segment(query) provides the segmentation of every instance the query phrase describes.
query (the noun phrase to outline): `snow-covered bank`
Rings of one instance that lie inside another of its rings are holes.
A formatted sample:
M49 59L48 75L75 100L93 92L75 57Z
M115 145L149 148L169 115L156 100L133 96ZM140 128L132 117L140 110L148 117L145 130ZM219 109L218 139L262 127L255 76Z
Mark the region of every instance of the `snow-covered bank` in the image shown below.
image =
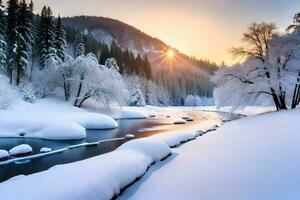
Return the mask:
M40 114L27 112L5 111L0 111L1 124L0 125L0 137L17 137L36 138L58 140L81 139L86 137L85 128L78 124L71 121L59 120L55 118L40 116Z
M290 111L286 111L255 116L227 123L218 130L186 144L178 148L174 149L175 153L167 160L154 166L141 180L125 191L120 199L189 199L193 200L202 199L212 199L251 200L255 199L272 200L277 200L285 199L294 200L299 199L300 193L299 189L300 179L300 174L299 170L300 166L299 157L300 126L299 121L300 109Z
M96 199L110 199L119 193L121 189L133 182L137 178L143 175L147 169L152 163L160 160L169 155L171 151L165 143L146 139L140 139L126 143L113 152L78 162L54 167L47 171L27 176L16 177L0 184L0 188L1 198L8 200L22 199L35 200L47 199L52 200L62 200L87 199L91 200ZM33 191L35 188L39 189Z
M86 137L86 129L111 129L119 127L117 123L113 118L103 114L88 112L82 109L76 108L61 100L49 98L51 99L43 99L33 104L25 103L27 102L19 101L10 111L0 111L1 124L0 125L0 137L13 137L36 138L56 140L61 140L82 139Z
M117 196L122 189L134 182L145 173L151 164L164 159L171 154L171 150L169 146L177 145L195 138L198 134L195 130L202 129L208 129L217 122L213 120L202 124L197 124L193 127L194 131L183 132L175 134L167 133L160 134L146 138L134 140L124 144L115 151L92 158L78 162L53 167L50 170L26 176L19 176L1 183L0 188L1 197L8 200L21 198L30 200L41 199L62 199L66 200L70 199L85 199L94 200L110 199L114 196ZM39 188L39 191L33 191L32 188ZM49 153L56 153L52 151Z

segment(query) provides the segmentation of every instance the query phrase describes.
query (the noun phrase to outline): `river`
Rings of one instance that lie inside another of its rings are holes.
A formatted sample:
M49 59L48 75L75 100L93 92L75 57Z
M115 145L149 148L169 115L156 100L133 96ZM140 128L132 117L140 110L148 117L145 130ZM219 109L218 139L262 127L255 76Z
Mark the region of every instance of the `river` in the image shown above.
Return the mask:
M118 120L119 127L117 129L107 130L87 130L87 137L83 140L61 141L55 141L38 139L22 138L0 138L0 149L4 149L8 150L20 144L29 144L33 149L33 155L38 154L40 149L43 147L48 147L54 150L65 148L74 145L85 143L95 142L115 138L121 138L129 134L135 135L135 138L140 138L150 136L156 134L162 134L174 130L178 131L183 130L187 130L206 120L220 118L231 120L240 117L231 114L206 112L202 111L187 111L180 114L186 114L193 117L194 121L188 122L185 124L176 125L172 124L172 119L180 116L174 116L176 112L163 113L165 117L153 117L146 119ZM18 175L26 175L46 170L56 165L74 162L109 152L114 150L129 139L120 139L122 140L104 142L98 145L92 146L86 146L67 150L60 153L34 159L28 160L25 162L15 162L8 164L0 165L0 182Z

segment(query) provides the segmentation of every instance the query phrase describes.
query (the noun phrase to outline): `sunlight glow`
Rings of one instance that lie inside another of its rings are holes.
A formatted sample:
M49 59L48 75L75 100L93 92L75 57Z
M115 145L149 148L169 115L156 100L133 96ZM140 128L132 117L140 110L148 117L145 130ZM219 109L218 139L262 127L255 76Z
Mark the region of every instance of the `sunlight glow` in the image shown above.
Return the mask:
M166 54L169 58L173 58L174 56L174 51L171 49L169 49Z

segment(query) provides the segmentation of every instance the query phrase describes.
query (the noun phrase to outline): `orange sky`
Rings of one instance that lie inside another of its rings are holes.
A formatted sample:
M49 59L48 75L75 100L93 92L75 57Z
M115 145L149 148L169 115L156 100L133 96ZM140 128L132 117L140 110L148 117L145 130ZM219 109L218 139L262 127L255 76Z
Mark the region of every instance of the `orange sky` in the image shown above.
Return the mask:
M218 63L224 61L229 64L233 62L231 57L228 53L228 49L238 44L242 33L251 22L255 21L259 22L263 21L276 23L281 31L292 21L293 14L300 10L300 5L299 0L163 0L157 1L143 0L33 0L36 6L36 10L40 10L43 5L50 5L53 9L56 15L59 13L64 16L83 15L93 15L109 17L121 20L134 26L147 33L164 41L168 44L189 55L201 58L207 58Z

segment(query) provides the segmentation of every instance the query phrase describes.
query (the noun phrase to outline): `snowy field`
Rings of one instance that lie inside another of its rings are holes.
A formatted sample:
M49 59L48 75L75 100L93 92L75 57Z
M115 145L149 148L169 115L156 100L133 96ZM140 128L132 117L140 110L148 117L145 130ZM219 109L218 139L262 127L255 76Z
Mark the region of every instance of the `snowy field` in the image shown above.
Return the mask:
M294 200L299 199L300 193L299 189L300 179L300 174L299 170L300 166L299 158L300 154L299 142L300 138L299 132L300 128L299 121L300 109L290 111L284 111L276 113L265 114L227 123L219 129L211 134L203 136L193 141L173 150L173 155L165 161L157 164L137 183L125 191L125 193L118 199L185 199L254 200L280 200L285 199Z
M299 156L298 134L300 109L286 111L256 115L239 120L226 123L219 127L222 123L214 112L208 112L209 117L199 124L195 123L185 131L174 131L145 138L133 140L122 145L115 151L88 159L73 163L55 166L46 171L26 176L17 176L0 184L0 190L1 198L8 200L22 199L35 200L45 199L70 200L76 199L103 200L118 197L118 199L225 199L235 200L272 199L297 199L300 194L297 187L300 183L299 172L300 162L296 161ZM60 116L66 122L75 124L82 127L91 127L99 121L92 118L82 117L86 114L99 115L85 110L62 105L54 100L49 99L38 103L21 111L11 110L10 113L39 113L40 107L57 104L48 116L50 120ZM148 117L163 118L167 115L179 117L171 119L173 123L184 119L191 119L181 111L209 110L214 111L216 107L171 107L161 108L148 106L143 108L131 107L124 107L121 112L110 116L104 115L107 119L115 121L113 118L143 118ZM270 109L258 109L252 107L245 111L250 115ZM30 125L31 129L22 130L21 132L35 134L34 130L40 132L39 128ZM41 124L43 124L32 116L26 120L35 120ZM7 156L7 152L2 152L2 156ZM203 134L208 130L217 130ZM24 151L31 150L24 147Z

